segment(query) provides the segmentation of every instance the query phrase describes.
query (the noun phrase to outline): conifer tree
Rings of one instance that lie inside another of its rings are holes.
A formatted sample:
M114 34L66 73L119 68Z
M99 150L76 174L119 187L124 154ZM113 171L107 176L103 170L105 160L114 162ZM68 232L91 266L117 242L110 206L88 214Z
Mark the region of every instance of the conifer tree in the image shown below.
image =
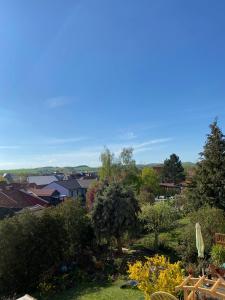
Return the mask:
M184 169L181 162L179 158L176 154L171 154L169 159L165 159L162 173L162 177L164 182L168 182L176 184L181 182L185 179L184 170Z
M203 152L200 155L201 159L197 166L196 175L194 179L193 184L190 195L190 200L195 202L194 205L199 208L201 205L208 204L225 210L225 137L220 129L217 124L217 121L215 121L210 125L211 133L207 137Z

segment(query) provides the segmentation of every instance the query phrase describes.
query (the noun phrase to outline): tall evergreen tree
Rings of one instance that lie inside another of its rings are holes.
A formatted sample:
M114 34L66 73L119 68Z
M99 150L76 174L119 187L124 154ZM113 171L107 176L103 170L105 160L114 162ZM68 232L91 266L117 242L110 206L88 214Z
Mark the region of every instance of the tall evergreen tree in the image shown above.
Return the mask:
M181 161L177 155L175 154L171 154L169 159L165 159L162 173L162 177L164 182L169 182L174 183L176 184L181 182L185 179L184 170Z
M190 195L191 199L195 201L194 205L200 206L206 203L212 206L224 209L225 211L225 137L220 129L217 124L217 121L215 121L210 125L211 133L207 137L203 152L200 155L201 159L197 166L196 176L195 176L192 189Z

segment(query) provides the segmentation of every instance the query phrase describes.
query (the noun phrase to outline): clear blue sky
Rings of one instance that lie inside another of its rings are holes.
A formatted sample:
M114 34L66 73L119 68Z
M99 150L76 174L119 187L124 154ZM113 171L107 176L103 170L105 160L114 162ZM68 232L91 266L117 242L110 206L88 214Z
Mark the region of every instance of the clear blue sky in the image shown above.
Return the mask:
M88 164L94 166L99 164L99 154L105 145L117 153L124 146L133 146L136 160L140 163L161 162L173 152L177 153L183 161L196 161L204 143L209 123L218 115L221 128L225 130L225 1L191 0L187 1L173 0L50 0L1 0L0 8L0 168L34 167L48 165L62 166L69 165Z

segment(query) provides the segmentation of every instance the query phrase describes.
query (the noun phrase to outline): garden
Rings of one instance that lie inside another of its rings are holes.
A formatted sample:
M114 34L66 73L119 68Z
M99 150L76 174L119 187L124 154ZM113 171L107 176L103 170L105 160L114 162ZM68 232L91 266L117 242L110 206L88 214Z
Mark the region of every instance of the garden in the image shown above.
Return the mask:
M82 300L95 299L150 299L155 292L163 291L180 298L184 297L186 292L180 288L179 292L175 287L180 286L186 277L193 281L201 277L195 284L200 289L208 287L216 277L221 280L217 285L221 284L225 273L225 247L221 241L225 230L225 187L221 184L225 177L225 140L217 124L213 123L205 145L201 160L196 167L196 174L189 185L172 199L164 201L155 201L156 196L160 193L160 180L172 181L178 184L185 179L185 172L179 159L174 153L165 163L162 179L151 167L138 168L132 156L132 149L124 149L118 159L107 149L101 154L102 166L99 173L100 179L87 191L86 208L81 201L68 200L58 206L48 208L38 215L27 212L0 221L0 298L13 299L27 293L38 299L78 299Z

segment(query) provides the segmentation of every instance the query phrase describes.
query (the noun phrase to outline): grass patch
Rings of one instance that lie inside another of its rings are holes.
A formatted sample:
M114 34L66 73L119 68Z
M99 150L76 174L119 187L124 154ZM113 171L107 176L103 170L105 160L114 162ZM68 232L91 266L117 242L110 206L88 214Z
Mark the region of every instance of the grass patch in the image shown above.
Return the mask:
M103 285L92 283L85 283L79 284L78 288L71 289L69 290L48 298L38 298L44 300L48 299L55 300L105 300L144 300L143 293L136 289L121 289L120 286L125 282L121 280L117 280L117 281L113 283L103 284Z

